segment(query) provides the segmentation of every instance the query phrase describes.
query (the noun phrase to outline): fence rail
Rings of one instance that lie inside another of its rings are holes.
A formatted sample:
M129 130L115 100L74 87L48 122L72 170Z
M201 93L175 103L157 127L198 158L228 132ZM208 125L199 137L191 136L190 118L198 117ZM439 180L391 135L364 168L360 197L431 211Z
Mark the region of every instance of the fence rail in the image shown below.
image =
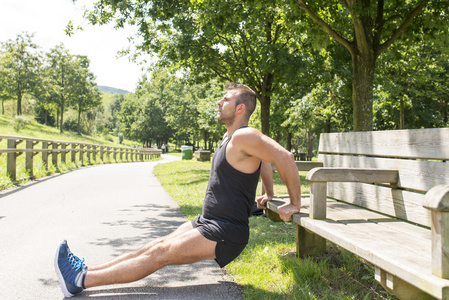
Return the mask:
M111 153L115 162L118 154L121 161L142 161L159 157L161 156L161 150L141 148L117 147L108 146L85 143L73 142L50 140L16 136L0 135L0 141L7 140L7 149L0 149L0 155L6 152L7 158L7 163L6 170L8 175L12 181L16 181L17 165L17 157L25 153L25 166L31 177L33 177L33 160L34 156L40 153L42 156L42 160L45 166L48 166L49 156L51 156L51 161L54 165L58 165L58 156L60 156L60 162L66 163L68 159L75 163L77 154L79 155L79 159L83 164L86 155L88 164L96 161L98 155L103 162L105 154L109 160ZM40 144L41 148L34 148Z

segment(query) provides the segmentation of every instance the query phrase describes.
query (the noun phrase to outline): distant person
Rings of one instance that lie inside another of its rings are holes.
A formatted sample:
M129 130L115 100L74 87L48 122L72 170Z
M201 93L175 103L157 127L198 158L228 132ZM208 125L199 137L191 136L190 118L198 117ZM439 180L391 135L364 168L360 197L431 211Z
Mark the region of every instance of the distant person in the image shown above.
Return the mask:
M166 152L166 148L165 144L162 144L161 149L162 149L162 153L165 153Z
M226 125L227 132L213 157L209 181L204 200L202 215L185 223L167 236L155 239L136 251L125 254L102 265L87 267L84 262L71 252L66 241L62 241L58 247L55 259L56 272L64 295L70 297L92 287L112 284L133 282L143 278L168 265L176 265L189 264L208 259L215 259L221 268L236 258L243 250L248 242L249 236L248 220L256 197L256 187L261 176L266 194L257 198L258 207L262 209L273 196L273 185L271 164L275 164L282 179L287 185L291 202L279 209L280 217L285 221L291 221L292 215L300 211L300 181L293 155L273 140L255 129L248 127L248 121L256 106L256 93L244 84L227 84L227 92L222 99L217 102L218 108L217 119Z

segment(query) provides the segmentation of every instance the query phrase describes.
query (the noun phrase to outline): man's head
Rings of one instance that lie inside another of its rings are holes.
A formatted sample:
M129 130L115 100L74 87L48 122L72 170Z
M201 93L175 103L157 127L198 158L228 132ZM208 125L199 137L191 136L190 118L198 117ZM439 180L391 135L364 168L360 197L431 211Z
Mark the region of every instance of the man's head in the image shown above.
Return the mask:
M235 83L230 83L226 85L226 89L228 92L233 91L236 93L237 97L236 102L236 106L243 104L245 105L245 114L248 120L254 111L256 107L257 102L256 97L256 93L250 88L247 85Z

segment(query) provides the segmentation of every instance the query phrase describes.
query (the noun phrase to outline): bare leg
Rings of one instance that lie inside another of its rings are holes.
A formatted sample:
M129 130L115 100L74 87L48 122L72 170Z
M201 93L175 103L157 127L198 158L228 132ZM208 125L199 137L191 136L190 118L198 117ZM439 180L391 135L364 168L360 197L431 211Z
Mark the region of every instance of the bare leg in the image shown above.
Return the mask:
M215 258L215 252L216 242L209 240L202 236L200 232L191 226L190 221L182 226L172 234L164 238L162 238L150 243L138 251L125 255L116 259L96 270L94 268L89 270L86 275L84 284L86 288L103 285L132 282L143 278L153 273L164 266L173 265L188 264L207 259L211 259Z
M164 237L158 238L148 243L143 247L135 251L127 253L116 258L106 263L96 266L88 267L88 271L97 271L105 269L122 262L123 261L134 258L140 255L155 245L165 240L176 237L193 228L189 220L180 226L174 231L170 234Z

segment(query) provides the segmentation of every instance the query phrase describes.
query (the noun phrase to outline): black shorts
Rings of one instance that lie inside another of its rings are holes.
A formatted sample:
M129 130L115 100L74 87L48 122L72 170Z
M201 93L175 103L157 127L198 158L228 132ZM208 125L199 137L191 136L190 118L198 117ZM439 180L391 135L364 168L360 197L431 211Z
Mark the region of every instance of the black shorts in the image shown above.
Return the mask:
M238 244L230 242L223 238L224 235L221 232L222 228L202 217L197 217L191 221L192 226L198 229L201 234L206 238L213 241L218 242L215 250L216 260L220 267L224 267L236 258L243 251L247 244Z

